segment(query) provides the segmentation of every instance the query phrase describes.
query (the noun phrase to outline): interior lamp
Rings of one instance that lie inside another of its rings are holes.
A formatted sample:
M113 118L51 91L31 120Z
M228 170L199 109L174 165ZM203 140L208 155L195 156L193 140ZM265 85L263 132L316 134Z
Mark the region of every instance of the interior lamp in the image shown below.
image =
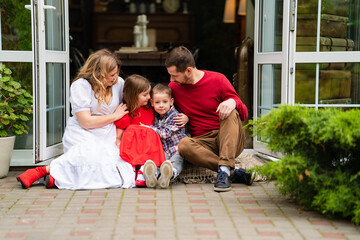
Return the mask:
M226 23L235 23L235 14L236 4L236 0L226 0L224 12L223 22Z
M239 0L239 5L238 12L237 14L242 16L246 16L246 4L247 0Z

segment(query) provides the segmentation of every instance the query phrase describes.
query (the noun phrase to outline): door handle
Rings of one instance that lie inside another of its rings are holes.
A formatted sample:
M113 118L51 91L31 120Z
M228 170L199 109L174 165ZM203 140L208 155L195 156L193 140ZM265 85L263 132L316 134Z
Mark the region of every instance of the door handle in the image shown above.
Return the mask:
M29 10L31 10L31 5L25 5L24 7Z
M45 5L44 4L43 9L50 10L56 10L56 7L49 5Z

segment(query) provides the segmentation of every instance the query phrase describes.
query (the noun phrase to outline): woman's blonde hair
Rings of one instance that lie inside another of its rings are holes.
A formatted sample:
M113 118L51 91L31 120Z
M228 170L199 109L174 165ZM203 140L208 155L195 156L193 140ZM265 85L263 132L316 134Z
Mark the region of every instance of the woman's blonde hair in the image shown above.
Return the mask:
M101 106L101 103L105 101L107 95L112 94L112 88L107 86L106 75L112 71L117 68L117 74L119 74L120 69L121 65L121 61L113 53L106 49L102 49L95 52L90 55L83 66L82 66L73 82L81 78L86 79L90 84L95 94L96 99L98 100L99 106ZM118 80L117 77L113 84L117 83Z
M147 90L151 87L151 82L150 84L149 80L142 76L135 74L133 74L126 78L125 80L123 92L123 100L126 104L129 111L131 117L134 118L134 111L140 107L140 103L138 101L138 95Z

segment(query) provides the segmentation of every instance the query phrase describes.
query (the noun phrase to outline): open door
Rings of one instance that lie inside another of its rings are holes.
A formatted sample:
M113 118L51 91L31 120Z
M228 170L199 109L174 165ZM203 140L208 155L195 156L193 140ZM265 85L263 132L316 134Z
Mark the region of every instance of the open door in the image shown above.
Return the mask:
M39 62L38 101L39 108L37 126L37 136L38 149L37 160L42 161L58 155L62 153L62 138L65 128L68 115L68 98L67 98L69 86L69 52L68 19L68 0L45 0L38 2L37 6L40 18L38 23L39 49L38 64Z
M14 79L19 82L28 90L33 93L33 117L28 123L30 130L29 134L17 138L11 165L28 165L52 158L62 153L62 146L61 142L66 120L69 115L68 91L69 87L69 52L68 19L68 0L27 0L13 0L11 1L2 1L0 7L0 17L1 21L0 30L0 61L12 70Z
M288 71L288 58L289 54L288 37L289 20L288 9L290 8L289 1L277 0L255 0L255 23L254 56L254 119L269 112L272 108L276 107L282 103L286 103L288 95L287 85ZM254 136L254 149L263 153L272 154L265 148L265 144L258 138Z

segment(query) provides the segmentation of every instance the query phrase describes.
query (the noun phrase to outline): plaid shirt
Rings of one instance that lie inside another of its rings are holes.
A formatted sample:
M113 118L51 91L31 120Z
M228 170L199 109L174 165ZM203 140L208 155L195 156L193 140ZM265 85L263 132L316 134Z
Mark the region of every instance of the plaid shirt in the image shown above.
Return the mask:
M160 138L162 142L164 150L169 156L170 157L174 155L178 150L178 144L180 140L186 136L185 132L185 128L180 128L175 124L173 119L180 113L174 108L176 107L172 106L170 108L162 118L160 118L159 114L155 112L155 115L154 126L149 126L155 131L156 131Z

